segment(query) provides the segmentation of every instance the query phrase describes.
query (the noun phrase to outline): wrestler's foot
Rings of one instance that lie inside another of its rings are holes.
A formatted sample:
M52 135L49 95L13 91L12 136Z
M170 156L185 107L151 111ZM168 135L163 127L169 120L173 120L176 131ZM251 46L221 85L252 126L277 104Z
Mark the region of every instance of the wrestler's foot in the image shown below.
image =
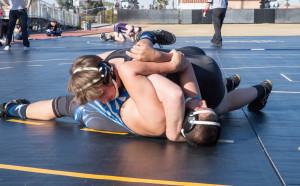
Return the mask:
M30 101L26 99L18 99L14 100L10 102L4 103L0 103L0 117L8 117L10 116L8 112L8 110L12 107L16 105L23 104L30 104Z
M11 47L10 45L6 45L4 48L5 51L9 51Z
M240 75L238 74L236 74L228 78L226 78L227 82L226 88L227 86L227 92L229 92L235 89L239 86L241 79Z
M143 34L148 34L152 35L153 38L152 43L154 44L156 43L160 45L170 45L176 42L176 38L175 35L167 31L163 30L157 30L155 31L147 31L141 32L137 34L136 39L138 41L140 40Z
M262 87L263 92L261 96L256 98L255 100L250 103L249 102L248 109L250 111L258 111L262 109L266 106L267 102L267 100L272 90L272 82L270 80L266 80L264 81L259 85L257 85Z

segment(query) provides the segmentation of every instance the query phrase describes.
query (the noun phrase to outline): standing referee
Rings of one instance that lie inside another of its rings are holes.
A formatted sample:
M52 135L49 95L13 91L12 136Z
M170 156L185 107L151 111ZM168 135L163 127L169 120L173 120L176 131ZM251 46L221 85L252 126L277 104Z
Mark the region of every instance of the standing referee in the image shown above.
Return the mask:
M222 45L222 41L221 30L224 18L225 18L228 2L228 0L207 0L207 1L204 12L203 13L203 17L206 17L206 14L209 7L211 6L212 10L212 21L214 25L215 34L211 40L211 42L214 46L219 47L223 46Z

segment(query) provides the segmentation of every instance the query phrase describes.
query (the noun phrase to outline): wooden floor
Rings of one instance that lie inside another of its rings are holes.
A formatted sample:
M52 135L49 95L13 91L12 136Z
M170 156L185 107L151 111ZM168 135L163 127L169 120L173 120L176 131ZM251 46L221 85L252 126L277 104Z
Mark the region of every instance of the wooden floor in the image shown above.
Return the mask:
M131 136L126 134L113 134L90 130L69 118L58 119L53 121L21 120L14 118L0 119L0 185L151 185L155 184L166 185L214 185L259 186L300 185L300 72L300 37L224 37L224 46L218 49L211 47L209 41L210 37L178 37L176 44L164 48L177 48L185 46L196 46L204 49L207 54L216 60L225 77L237 73L243 78L240 87L246 87L254 85L266 79L270 79L273 83L273 90L265 109L258 113L249 113L246 107L227 114L221 118L222 126L221 140L215 147L192 147L185 143L173 143L166 140ZM50 99L67 94L67 87L69 76L68 70L74 59L81 55L102 53L111 50L131 47L132 43L124 43L102 42L99 38L87 37L64 37L52 39L31 41L31 50L24 52L21 43L14 43L10 51L3 51L3 47L0 48L0 103L17 98L26 98L33 102L46 99Z

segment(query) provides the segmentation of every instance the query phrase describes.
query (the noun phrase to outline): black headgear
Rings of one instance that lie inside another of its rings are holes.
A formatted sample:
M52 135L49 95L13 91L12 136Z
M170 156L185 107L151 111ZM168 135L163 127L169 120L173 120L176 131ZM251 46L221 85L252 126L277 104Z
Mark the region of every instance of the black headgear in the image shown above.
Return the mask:
M185 133L188 133L192 131L196 124L197 125L210 125L220 127L220 123L216 122L208 121L203 121L199 120L198 115L198 114L205 113L210 113L216 115L214 111L210 110L204 110L194 111L190 109L187 109L186 112L186 116L183 122L182 128L181 131L182 136L186 139L188 143L192 145L197 146L197 144L196 144L190 140L186 135L185 137Z
M188 109L187 109L186 113L187 113L185 118L183 122L182 129L182 133L187 133L191 131L194 127L196 125L209 125L220 126L220 123L216 122L208 121L199 121L198 116L198 114L205 113L211 113L215 115L216 115L214 111L210 110L205 110L195 111Z

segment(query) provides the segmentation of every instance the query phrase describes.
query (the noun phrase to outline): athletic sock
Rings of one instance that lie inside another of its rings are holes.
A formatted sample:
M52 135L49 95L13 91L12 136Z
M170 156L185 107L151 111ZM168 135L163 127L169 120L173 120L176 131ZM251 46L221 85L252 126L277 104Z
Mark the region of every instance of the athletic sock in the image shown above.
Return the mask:
M29 104L18 104L20 105L15 105L10 108L9 107L8 113L9 115L17 117L26 118L26 110Z
M142 39L147 39L151 41L153 44L154 39L154 36L152 34L148 33L143 33L141 37L139 38Z
M264 96L265 92L264 87L260 85L254 85L256 86L251 86L255 88L256 88L257 92L257 95L256 100L258 98L262 98Z

